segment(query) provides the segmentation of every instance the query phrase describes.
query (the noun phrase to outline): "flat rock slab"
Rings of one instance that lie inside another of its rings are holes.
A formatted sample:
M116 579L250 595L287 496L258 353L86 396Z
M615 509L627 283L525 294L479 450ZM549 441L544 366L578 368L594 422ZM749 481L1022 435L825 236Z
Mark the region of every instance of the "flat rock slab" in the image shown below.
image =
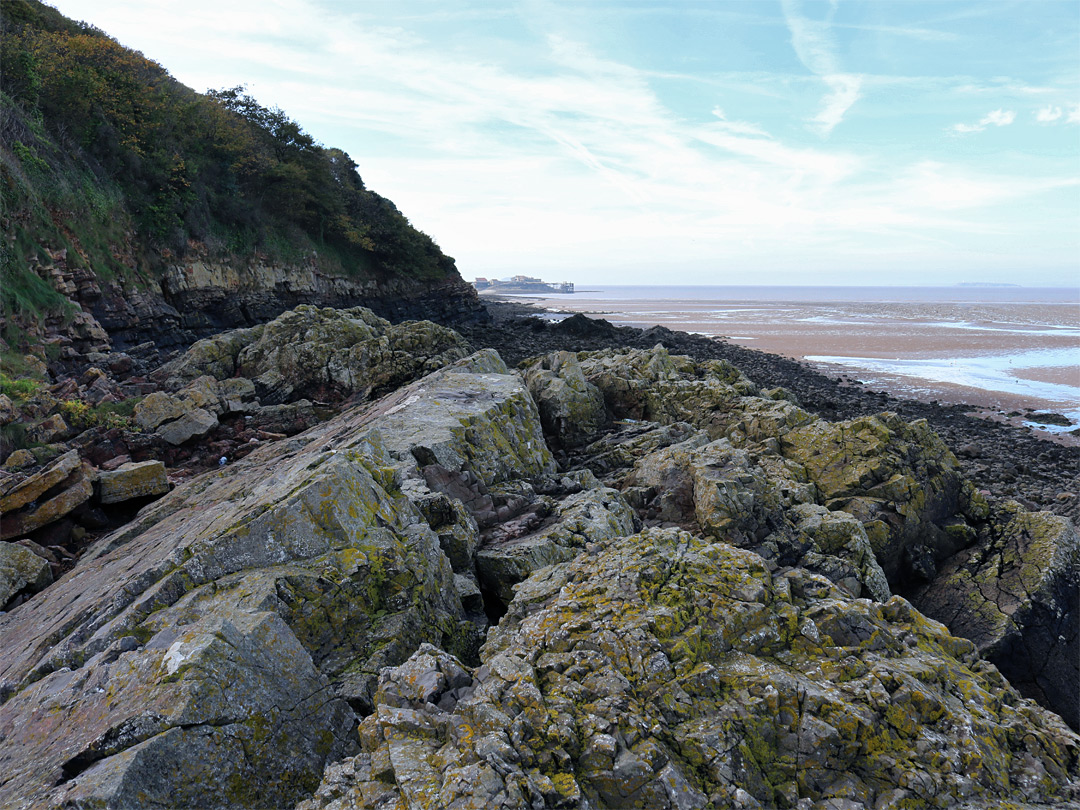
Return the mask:
M169 490L169 484L164 463L155 460L140 462L127 462L114 471L103 471L99 473L100 502L104 504L116 503L141 497L166 494Z
M89 499L93 493L93 483L94 471L87 464L79 463L73 472L56 485L58 492L34 508L28 508L12 513L5 513L0 522L0 541L22 536L62 518Z

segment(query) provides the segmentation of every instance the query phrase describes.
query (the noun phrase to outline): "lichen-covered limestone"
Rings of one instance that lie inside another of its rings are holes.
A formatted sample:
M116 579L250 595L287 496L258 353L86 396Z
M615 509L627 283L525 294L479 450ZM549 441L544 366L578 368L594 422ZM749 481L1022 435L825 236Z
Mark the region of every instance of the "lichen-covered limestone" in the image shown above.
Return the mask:
M955 456L923 420L909 424L891 412L832 424L820 420L787 432L779 438L783 455L802 464L818 491L821 503L831 509L841 509L857 516L866 526L879 561L891 583L931 580L936 570L936 563L961 549L969 539L964 533L947 532L944 525L953 520L963 521L963 512L969 511L970 489L965 487Z
M512 599L514 586L542 567L570 560L591 543L602 543L633 533L635 524L634 513L617 491L607 488L594 488L572 495L559 504L552 521L534 532L502 542L489 543L480 549L476 556L476 570L480 581L487 591L507 605Z
M1007 801L1074 807L1080 794L1079 739L1060 719L1019 696L992 666L979 660L971 643L954 637L897 596L884 604L849 598L822 577L795 568L771 573L758 555L675 530L654 530L619 540L564 564L543 569L520 586L510 611L482 649L483 666L470 671L439 650L423 649L405 665L382 673L375 712L361 723L361 755L328 768L322 787L302 808L628 808L793 807L805 808L996 807Z
M600 430L606 420L604 399L598 388L587 381L575 355L569 352L556 352L533 361L525 370L526 383L537 404L546 436L559 447L572 447L583 443Z
M1080 612L1080 540L1075 525L1065 518L1043 512L1029 513L1013 501L996 507L983 530L980 544L964 549L943 563L937 579L911 596L919 607L947 623L954 633L971 639L986 658L995 663L1021 692L1056 710L1074 728L1080 728L1080 628L1076 619Z
M363 307L339 310L301 305L258 327L231 331L198 342L182 357L163 368L161 377L181 386L207 374L218 380L239 377L252 379L262 404L278 404L306 397L320 399L358 395L361 399L409 382L468 355L468 346L458 333L428 321L409 322L393 325Z
M844 512L833 512L815 503L816 491L800 465L763 448L752 450L736 448L726 439L710 442L700 433L685 441L656 451L642 458L625 478L626 495L648 518L673 523L757 552L777 565L799 566L823 574L855 596L864 595L885 602L891 592L861 522Z
M47 561L29 549L17 544L0 541L0 611L19 593L33 593L41 590L52 582L51 570Z
M508 374L497 357L486 353L413 384L369 408L354 408L300 436L262 447L237 463L194 479L142 511L131 524L95 543L70 574L0 619L0 804L127 806L145 801L162 805L289 806L315 788L324 763L344 756L355 742L353 709L369 710L379 669L403 662L423 642L433 642L466 658L476 654L478 629L462 604L459 583L437 535L409 498L409 482L423 484L422 460L457 464L487 486L554 473L533 403L519 377Z

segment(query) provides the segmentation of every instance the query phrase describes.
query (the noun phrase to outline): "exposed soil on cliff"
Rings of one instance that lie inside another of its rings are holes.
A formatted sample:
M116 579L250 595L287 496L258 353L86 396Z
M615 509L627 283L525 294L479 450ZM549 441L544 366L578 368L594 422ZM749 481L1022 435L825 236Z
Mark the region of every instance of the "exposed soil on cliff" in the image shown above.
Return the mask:
M576 315L557 323L537 317L532 308L512 303L486 302L491 321L452 325L476 347L494 347L511 366L534 355L561 350L584 351L618 347L648 348L660 342L674 354L729 360L761 387L781 386L795 394L802 406L832 421L887 411L895 412L907 420L926 419L958 456L966 476L995 496L1015 498L1030 509L1045 509L1077 519L1080 515L1080 450L1040 438L1025 428L994 422L972 415L972 406L945 405L900 398L878 391L870 391L850 378L831 378L795 360L735 345L723 340L672 331L660 326L647 329L614 326L605 320Z

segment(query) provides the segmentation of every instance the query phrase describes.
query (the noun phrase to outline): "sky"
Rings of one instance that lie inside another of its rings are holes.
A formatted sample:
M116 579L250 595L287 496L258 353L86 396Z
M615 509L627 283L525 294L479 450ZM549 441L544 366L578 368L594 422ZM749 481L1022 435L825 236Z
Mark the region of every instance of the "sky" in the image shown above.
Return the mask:
M509 0L52 0L62 14L94 24L198 91L242 85L264 106L278 106L321 143L348 151L368 187L394 201L415 226L432 236L468 279L526 274L586 284L804 284L929 285L977 282L1080 287L1080 0Z

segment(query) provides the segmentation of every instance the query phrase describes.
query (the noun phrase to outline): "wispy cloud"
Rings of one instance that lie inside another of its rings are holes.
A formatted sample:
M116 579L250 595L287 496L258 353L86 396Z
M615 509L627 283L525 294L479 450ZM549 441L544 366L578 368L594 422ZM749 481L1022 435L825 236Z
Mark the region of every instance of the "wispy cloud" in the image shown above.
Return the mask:
M1011 110L998 109L988 113L975 124L961 123L954 124L949 128L953 133L963 134L983 131L989 126L1001 127L1010 125L1016 120L1016 112Z
M847 112L859 98L863 80L861 76L845 72L840 67L835 44L828 21L812 20L803 15L800 0L781 0L784 16L791 35L791 41L797 55L805 67L823 80L830 90L822 100L822 108L812 120L813 126L821 135L826 136L841 122ZM831 0L831 9L835 13L837 1Z
M1063 114L1061 107L1049 105L1038 110L1035 115L1036 120L1040 123L1052 123L1062 118Z
M87 0L86 15L128 44L143 50L197 89L247 82L261 103L281 106L315 136L352 153L368 186L394 199L416 225L434 236L468 276L566 267L569 278L588 268L613 283L652 279L625 269L648 263L683 270L693 263L705 284L718 267L838 267L855 255L880 256L882 264L926 244L926 267L967 250L977 259L1030 254L1034 227L1063 246L1068 205L1041 205L1040 195L1058 203L1076 181L1074 164L1025 162L1021 146L1007 171L978 163L976 150L935 150L949 121L957 134L1013 124L1020 109L1029 132L1051 137L1050 126L1080 121L1066 82L1049 94L1010 94L1011 80L941 71L856 75L843 69L828 4L816 4L825 21L807 20L800 0L785 0L782 16L774 4L740 4L756 20L754 33L782 53L783 70L755 61L751 70L690 71L632 49L607 48L612 31L591 37L552 12L498 30L518 36L493 43L488 32L449 18L435 26L412 25L430 6L398 0L405 14L338 14L338 7L301 0L230 0L189 0L181 16L164 0ZM849 111L866 95L865 104L887 97L865 139ZM843 122L853 137L823 142L812 132L827 135ZM806 70L792 71L787 35ZM1012 227L1018 234L1015 251L1001 234ZM96 15L105 7L118 9L108 21ZM1043 109L1054 118L1033 126ZM474 3L481 17L489 5Z

